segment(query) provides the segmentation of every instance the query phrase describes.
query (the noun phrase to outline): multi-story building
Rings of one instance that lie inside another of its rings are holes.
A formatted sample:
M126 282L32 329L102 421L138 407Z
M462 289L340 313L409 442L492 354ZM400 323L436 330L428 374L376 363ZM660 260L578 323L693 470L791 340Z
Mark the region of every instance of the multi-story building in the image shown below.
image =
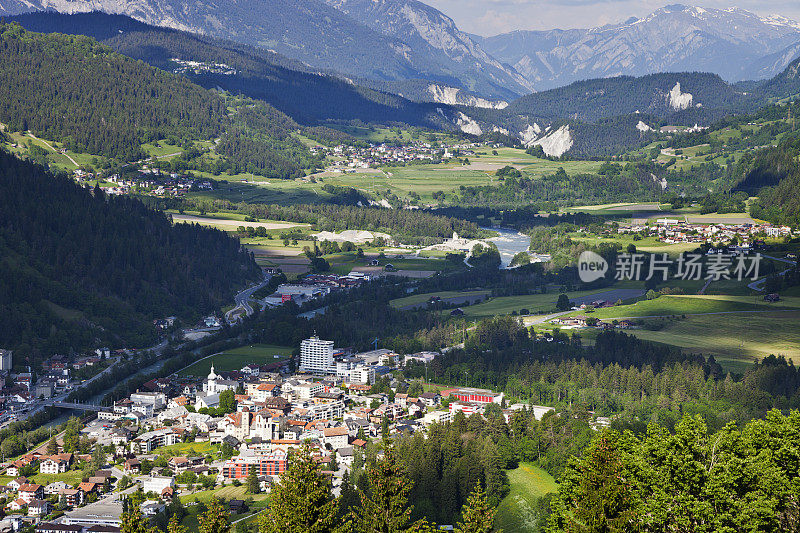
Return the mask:
M320 339L316 336L301 341L301 354L300 371L306 372L331 373L336 373L336 368L334 362L334 342Z
M247 477L251 468L255 468L257 475L262 476L268 475L273 476L281 475L286 469L288 462L288 455L285 450L277 449L265 455L257 454L242 454L231 459L224 463L221 472L223 477L227 479L241 479Z
M12 368L12 351L0 349L0 371L10 371Z
M153 410L158 410L162 408L166 405L166 398L165 394L157 392L137 392L130 395L131 402L135 405L151 405Z
M443 396L448 393L451 398L464 402L484 404L493 403L501 404L504 398L504 394L502 392L498 393L490 390L473 388L460 388L456 389L451 389L443 392Z
M162 428L157 430L145 433L135 438L132 444L133 450L142 454L151 452L154 448L176 444L179 440L178 435L169 428Z
M67 471L72 461L72 453L65 453L42 458L40 462L40 473L53 474L63 473Z
M371 385L375 383L375 368L370 366L360 365L350 370L349 377L349 381L352 383Z

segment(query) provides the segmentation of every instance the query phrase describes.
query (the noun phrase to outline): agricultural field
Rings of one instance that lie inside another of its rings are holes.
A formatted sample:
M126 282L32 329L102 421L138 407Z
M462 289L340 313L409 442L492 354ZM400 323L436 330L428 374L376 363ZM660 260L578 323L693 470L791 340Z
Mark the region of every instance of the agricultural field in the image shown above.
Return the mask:
M510 490L498 507L494 526L499 530L510 532L532 532L537 531L538 513L537 514L538 504L537 500L549 494L557 492L558 486L552 476L542 469L530 463L522 463L516 468L507 472L510 483Z
M487 290L477 290L475 291L445 291L430 293L422 293L396 299L390 302L391 306L397 309L412 308L418 306L423 306L433 297L440 297L444 303L454 303L458 304L461 301L470 301L485 298L491 293Z
M451 144L456 144L464 141L459 136L443 133L427 131L414 128L409 129L381 127L377 126L371 127L365 127L342 125L332 125L331 127L348 134L357 139L377 143L401 141L402 142L435 142Z
M202 216L186 213L182 214L178 213L172 213L173 222L194 223L212 227L226 231L235 231L240 227L251 227L256 228L263 227L267 230L288 230L295 227L302 228L309 228L308 224L297 223L278 221L270 221L246 222L243 220L244 216L238 215L240 218L230 218L230 216L238 216L234 214L226 213L214 214L210 216Z
M495 156L490 148L477 149L477 154L469 157L469 165L453 162L437 165L418 164L399 167L382 167L378 169L359 169L354 173L345 174L328 172L320 172L310 177L291 180L269 179L253 175L215 176L198 172L192 172L199 176L217 180L219 185L216 190L193 193L189 196L220 198L232 201L245 201L251 203L277 203L288 204L317 203L331 197L321 189L324 184L354 188L381 197L387 191L401 198L410 198L411 191L418 194L422 203L436 203L432 196L436 192L452 193L462 186L476 186L495 185L500 183L494 173L500 168L510 165L522 170L532 178L553 173L562 166L569 175L596 171L602 163L587 161L551 161L530 156L520 149L500 148Z
M90 154L77 153L70 151L60 152L61 146L55 142L36 137L29 133L12 132L8 132L9 137L16 146L5 145L11 152L20 155L29 155L30 151L27 147L28 142L44 150L47 154L47 158L48 162L57 168L64 170L71 171L76 169L81 165L90 165L103 157L98 158Z
M800 308L800 298L786 298L774 304L766 303L758 296L704 295L667 295L651 300L642 300L630 305L624 305L598 309L588 313L584 311L576 312L575 315L584 315L604 319L659 317L666 317L680 315L688 315L745 312L765 312Z
M735 371L740 371L754 361L769 355L780 355L800 361L800 310L787 312L688 316L684 319L674 320L664 320L663 328L657 331L642 329L633 329L626 332L643 339L677 346L689 352L713 354L722 365Z
M672 256L676 256L682 253L692 251L698 248L698 244L692 243L683 243L667 244L660 241L654 237L646 237L635 240L632 235L626 234L621 234L611 237L592 235L588 235L585 233L575 233L568 236L574 241L585 243L590 246L596 246L611 243L620 245L623 251L631 244L635 245L638 251L661 254L666 253Z
M555 312L559 292L550 292L552 293L490 298L486 302L463 308L466 316L472 318L480 318L518 313L522 310L529 311L522 314L543 314ZM615 301L631 299L643 294L643 290L638 288L617 288L615 289L602 289L570 292L566 293L572 303L578 305L592 301L599 300Z
M255 344L232 349L209 357L195 363L179 372L181 376L191 375L204 377L210 372L210 368L213 362L216 371L228 371L239 370L248 363L261 364L268 364L284 360L290 357L292 353L292 348L280 346L261 344Z

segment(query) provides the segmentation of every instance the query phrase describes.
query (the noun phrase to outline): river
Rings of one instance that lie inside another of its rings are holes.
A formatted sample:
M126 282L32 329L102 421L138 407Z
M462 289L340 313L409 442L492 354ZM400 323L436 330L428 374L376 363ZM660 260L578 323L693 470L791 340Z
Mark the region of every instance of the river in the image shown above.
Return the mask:
M484 230L493 231L499 234L498 236L487 240L494 243L496 245L501 256L501 268L508 268L514 256L520 252L528 251L530 244L530 237L518 231L509 229L494 227L485 227Z

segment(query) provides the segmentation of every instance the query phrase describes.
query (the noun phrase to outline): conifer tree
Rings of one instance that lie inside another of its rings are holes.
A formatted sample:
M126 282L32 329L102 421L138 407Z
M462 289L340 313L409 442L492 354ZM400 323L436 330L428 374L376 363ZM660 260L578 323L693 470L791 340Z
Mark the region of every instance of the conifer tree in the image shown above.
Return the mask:
M229 513L225 508L221 500L213 498L209 504L208 508L202 515L199 520L199 527L200 533L227 533L231 530L231 526L228 520Z
M53 455L59 454L58 453L59 448L56 440L54 436L51 436L51 437L48 443L47 450L48 454Z
M338 504L338 516L341 518L346 517L352 509L359 505L360 501L358 492L352 482L349 471L345 470L342 480L341 489L341 495Z
M258 494L260 491L260 484L256 472L256 468L250 468L247 475L246 484L247 492L253 494Z
M331 496L331 481L322 474L319 467L312 457L310 448L306 445L292 455L287 469L281 477L281 481L273 488L269 511L259 521L260 533L326 533L334 530L336 519L337 501Z
M121 528L121 533L157 533L156 528L150 528L148 520L143 516L139 507L136 503L125 500L123 504L123 512L121 518L122 523Z
M494 529L494 522L495 510L490 505L483 489L479 483L470 494L467 501L462 509L462 521L458 523L456 530L459 533L491 533Z
M396 460L391 447L387 447L384 458L376 463L368 472L369 480L369 495L360 490L361 506L351 510L349 528L356 533L395 533L433 531L430 525L423 519L412 523L411 519L412 507L409 503L408 496L412 488L412 483L406 476L403 470Z
M612 432L605 431L592 444L570 475L564 479L563 492L570 495L557 502L550 520L550 531L568 531L592 533L609 533L631 531L634 527L632 521L634 517L632 502L632 495L624 474L624 466Z
M167 529L167 533L187 533L187 528L181 525L180 526L180 521L177 514L173 513L168 523Z

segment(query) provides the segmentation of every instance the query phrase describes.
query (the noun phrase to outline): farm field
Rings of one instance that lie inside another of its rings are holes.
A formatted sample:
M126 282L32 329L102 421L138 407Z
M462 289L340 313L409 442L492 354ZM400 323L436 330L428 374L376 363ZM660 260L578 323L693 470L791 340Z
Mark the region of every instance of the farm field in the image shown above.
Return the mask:
M498 507L494 526L499 530L510 532L531 532L536 531L537 517L537 499L558 491L558 486L552 476L542 469L530 463L521 463L518 468L507 471L510 483L510 490Z
M220 186L215 190L193 193L189 196L208 197L253 203L280 203L284 204L317 203L332 196L321 189L324 184L355 188L370 193L374 191L388 191L402 198L408 198L412 191L420 196L421 200L426 203L435 202L432 197L434 192L452 193L462 186L474 186L495 185L500 183L494 174L496 170L508 165L521 169L534 178L553 173L562 166L569 175L596 171L602 163L587 161L551 161L530 156L520 149L501 148L495 156L487 149L479 151L479 156L469 156L470 163L466 165L454 162L437 165L412 165L401 167L383 167L379 169L359 169L356 173L345 174L326 172L317 173L310 178L289 180L271 179L251 175L219 176L195 172L199 176L217 180Z
M257 228L262 227L268 230L283 230L298 227L308 227L308 224L277 221L244 222L243 220L218 217L207 217L195 215L173 213L172 217L175 222L191 223L195 223L206 226L210 226L227 231L234 231L240 226Z
M697 314L742 312L751 311L762 312L800 307L800 299L794 298L787 298L775 304L769 304L764 302L757 297L745 296L713 295L670 295L659 297L653 300L643 300L633 304L599 309L589 314L582 311L574 314L591 316L601 319L611 319L645 317L654 317Z
M415 294L410 296L393 300L389 303L396 309L408 308L414 306L423 305L429 301L433 297L438 297L444 300L461 299L470 299L489 296L490 291L486 290L479 290L475 291L445 291L430 293Z
M658 240L654 237L648 237L635 240L632 235L623 234L612 237L591 236L584 234L577 233L569 235L572 240L585 243L592 246L597 246L604 243L618 243L624 251L628 245L632 244L637 247L637 251L663 254L666 253L672 256L676 256L684 252L689 252L697 249L699 245L694 243L684 243L666 244Z
M785 356L796 361L800 358L800 310L793 312L692 316L676 321L667 321L663 329L659 331L639 330L626 331L642 339L678 346L690 352L713 354L725 368L740 361L738 372L744 366L749 366L753 361L772 354Z
M556 306L559 296L558 292L551 293L491 298L485 302L464 308L465 315L469 317L478 318L500 315L507 315L513 312L519 313L521 309L527 309L529 314L543 314L555 312ZM642 290L634 288L626 289L601 289L585 291L570 292L566 293L572 303L579 304L599 299L611 301L624 300L635 297L642 294Z
M210 372L210 368L213 362L216 371L228 371L239 370L248 363L261 364L270 364L288 358L292 352L292 348L265 344L255 344L229 350L197 362L179 372L179 375L186 376L186 375L205 376ZM273 356L280 355L280 359Z
M45 150L48 154L48 161L56 167L64 170L71 171L79 167L72 162L82 165L90 164L95 157L90 154L78 153L67 151L63 154L53 148L60 149L60 145L47 139L35 138L29 133L8 132L8 135L17 146L7 145L11 152L17 154L28 154L29 150L25 145L29 142Z

